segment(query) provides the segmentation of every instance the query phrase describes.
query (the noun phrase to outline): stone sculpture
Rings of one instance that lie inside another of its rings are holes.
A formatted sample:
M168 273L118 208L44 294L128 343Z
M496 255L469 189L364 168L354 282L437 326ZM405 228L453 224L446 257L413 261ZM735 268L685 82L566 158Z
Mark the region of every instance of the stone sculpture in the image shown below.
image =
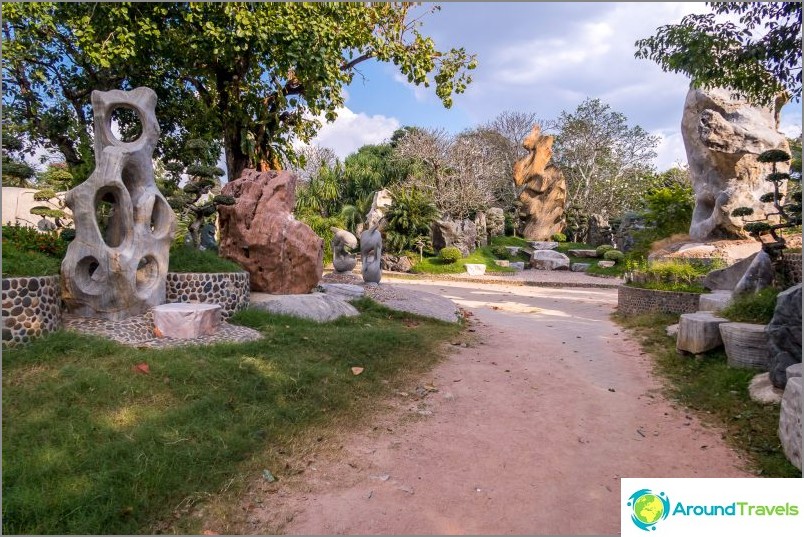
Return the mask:
M695 193L695 205L689 235L695 240L732 239L749 237L742 229L742 218L731 216L732 210L738 207L750 207L754 209L753 219L765 219L768 205L759 201L760 196L770 190L765 178L771 171L771 165L757 162L758 155L767 150L776 148L791 152L785 136L778 132L779 112L786 99L778 97L772 109L753 106L725 89L719 88L711 90L690 89L685 102L681 125L681 129L689 165L690 176ZM788 172L788 164L779 164L776 171Z
M336 273L347 273L352 272L357 262L356 255L350 251L358 246L357 238L349 231L335 227L330 227L333 233L333 237L331 243L333 255L333 266Z
M318 284L323 272L323 240L306 224L295 219L292 213L295 203L296 175L285 171L272 171L260 172L247 168L239 178L226 184L221 193L235 198L235 205L219 207L220 242L219 251L221 255L236 262L249 272L252 290L274 294L295 294L308 293Z
M141 87L131 91L112 90L107 92L93 91L91 97L94 114L95 151L96 167L88 179L67 193L66 202L73 214L76 236L69 246L62 264L62 291L67 310L80 315L117 320L141 313L165 301L169 249L176 230L176 217L154 182L152 155L160 132L155 114L156 94L149 88ZM134 109L142 126L142 134L133 142L123 142L115 137L111 130L112 114L118 108ZM105 219L99 213L103 207L109 211Z
M564 222L564 207L566 196L566 183L560 170L549 162L552 155L553 136L542 135L540 128L537 124L523 142L523 147L530 153L514 165L514 181L517 188L521 190L518 197L522 237L531 240L549 240L553 234L561 232Z
M360 240L360 246L362 269L362 275L364 282L379 284L382 276L381 260L382 256L382 238L378 228L375 226L361 233Z
M382 231L388 223L385 218L385 214L393 202L391 192L387 189L383 189L375 192L370 209L366 216L366 220L365 229L369 229L376 226Z
M771 382L778 388L784 388L787 381L786 371L789 366L802 363L802 285L799 284L784 291L778 295L773 317L766 329L769 345L769 361L768 366Z

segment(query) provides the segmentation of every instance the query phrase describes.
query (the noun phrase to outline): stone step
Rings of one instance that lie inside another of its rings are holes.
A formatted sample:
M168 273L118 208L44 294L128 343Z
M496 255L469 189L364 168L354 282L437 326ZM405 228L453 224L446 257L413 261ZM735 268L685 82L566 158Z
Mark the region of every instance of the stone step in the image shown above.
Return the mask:
M768 369L769 349L768 339L765 330L766 326L760 324L729 322L719 325L721 337L726 351L728 365L734 367L756 369L765 371Z
M598 257L597 251L594 249L571 249L573 250L568 250L568 254L575 257L594 258Z
M718 317L709 312L684 313L680 317L676 346L678 351L694 354L698 354L721 347L723 343L718 325L730 322L724 318Z
M152 308L154 326L158 332L159 337L168 337L178 339L191 339L206 335L212 335L219 329L221 321L221 308L220 304L202 303L169 303L156 306Z
M726 307L730 301L733 295L732 291L717 290L710 293L701 294L699 304L700 311L717 311Z

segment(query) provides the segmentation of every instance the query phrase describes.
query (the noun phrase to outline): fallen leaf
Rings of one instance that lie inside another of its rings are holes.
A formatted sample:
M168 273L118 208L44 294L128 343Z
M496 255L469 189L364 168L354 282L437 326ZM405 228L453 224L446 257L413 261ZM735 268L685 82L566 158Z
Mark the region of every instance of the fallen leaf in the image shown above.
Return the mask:
M220 535L219 533L211 530L203 530L202 535Z
M352 367L351 370L352 374L356 376L356 375L360 375L364 370L364 368L360 367Z
M157 327L154 327L154 331L153 329L154 335L158 338L163 338L164 336L164 335L161 330Z
M145 374L149 374L150 372L149 365L146 363L141 363L136 365L131 369L135 372L137 372Z

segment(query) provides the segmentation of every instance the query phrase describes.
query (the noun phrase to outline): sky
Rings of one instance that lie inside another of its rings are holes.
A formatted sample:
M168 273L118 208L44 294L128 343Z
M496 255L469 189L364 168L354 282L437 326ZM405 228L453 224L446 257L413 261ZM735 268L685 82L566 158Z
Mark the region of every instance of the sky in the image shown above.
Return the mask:
M687 162L680 130L681 115L690 80L685 75L663 72L654 61L634 59L635 40L652 36L659 26L678 23L687 13L710 13L708 6L696 3L443 2L440 10L423 18L422 34L432 37L440 51L460 46L477 55L478 67L472 73L473 81L463 94L455 95L452 109L445 109L435 94L435 88L413 87L391 65L372 61L358 65L359 73L346 89L347 99L335 123L325 124L312 144L332 148L341 159L366 144L385 142L398 127L408 125L443 129L455 133L483 124L506 110L533 113L541 120L556 119L562 111L573 112L587 97L596 98L627 117L629 126L639 125L661 139L655 164L659 171ZM781 112L780 130L790 137L800 135L802 122L801 103L788 103ZM433 6L425 3L422 11Z

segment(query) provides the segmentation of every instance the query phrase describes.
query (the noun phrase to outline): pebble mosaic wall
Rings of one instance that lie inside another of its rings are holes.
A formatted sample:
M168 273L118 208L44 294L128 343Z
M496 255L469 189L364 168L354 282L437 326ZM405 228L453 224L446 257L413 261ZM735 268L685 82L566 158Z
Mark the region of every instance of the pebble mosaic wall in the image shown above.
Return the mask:
M166 303L184 303L188 302L207 303L216 303L222 305L221 316L224 321L228 319L235 313L247 307L250 299L250 286L249 273L245 272L219 273L179 273L169 272L167 276L166 295Z
M651 312L659 312L679 314L698 312L700 295L696 293L678 292L645 289L622 285L618 289L618 304L617 311L624 315L634 315Z
M2 278L2 347L11 347L28 342L33 338L41 336L60 328L62 324L60 276L49 276L45 277L30 277Z

